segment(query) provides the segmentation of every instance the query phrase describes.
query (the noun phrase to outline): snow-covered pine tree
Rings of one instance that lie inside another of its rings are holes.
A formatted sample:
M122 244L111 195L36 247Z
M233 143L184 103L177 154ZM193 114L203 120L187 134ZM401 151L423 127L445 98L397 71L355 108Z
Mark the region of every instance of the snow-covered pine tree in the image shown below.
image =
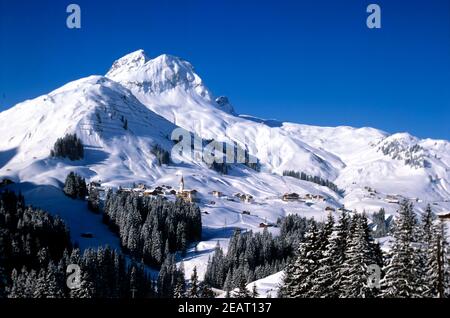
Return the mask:
M422 215L420 225L417 229L415 239L417 242L417 253L418 271L420 271L420 275L418 277L422 286L422 292L420 296L427 298L435 297L436 293L434 279L429 275L433 275L432 266L434 255L432 243L434 235L433 231L436 218L429 204Z
M12 284L10 288L9 287L8 298L22 298L24 294L23 289L24 291L24 286L22 286L21 282L19 279L19 275L16 269L13 269L12 273L11 274L11 280Z
M185 255L186 254L187 244L187 238L185 226L183 223L178 223L176 236L177 238L177 245L179 249L182 253L182 255Z
M446 238L446 225L442 222L432 224L431 231L431 240L428 246L427 252L426 263L427 272L425 273L427 288L429 286L428 293L424 296L436 298L444 298L449 297L449 287L450 279L448 245Z
M64 297L63 286L61 286L60 282L58 279L58 273L57 268L52 261L50 261L47 270L46 281L45 292L46 298L62 298Z
M252 287L251 298L258 298L259 296L259 295L256 284L254 283Z
M420 286L420 270L418 269L419 261L417 257L417 249L414 245L415 232L416 226L416 220L412 204L407 201L403 201L400 206L399 214L396 221L393 233L394 239L390 254L390 259L388 265L384 268L385 276L381 281L382 297L389 298L408 298L419 297L423 293L422 286Z
M196 266L194 266L193 271L191 276L191 280L189 288L187 294L188 298L199 298L200 296L200 291L198 279L197 270Z
M429 244L432 240L434 234L433 231L433 225L436 220L436 216L433 212L430 204L428 204L423 214L421 219L421 223L422 227L420 235L422 236L421 238L424 242L425 244Z
M92 279L87 271L82 271L81 274L81 284L80 288L71 290L70 293L70 297L73 298L78 298L85 299L94 298L95 296L95 290L94 285L92 281Z
M88 207L92 212L97 213L100 211L100 195L98 190L92 186L89 187L88 196Z
M245 279L241 279L238 286L237 290L233 293L233 298L239 298L243 299L246 298L250 298L250 293L246 286L246 281Z
M312 278L319 265L320 251L319 231L315 222L313 220L309 225L307 232L305 234L305 238L304 242L300 243L297 254L293 262L287 266L279 292L279 296L285 298L296 298L307 297L309 291L312 289L314 282Z
M36 277L35 285L32 298L45 298L46 296L45 292L46 280L46 272L45 268L41 268L37 274Z
M215 296L214 292L213 291L209 285L204 282L202 282L200 290L201 288L200 297L203 298L214 298Z
M185 296L185 289L184 284L180 281L178 281L175 286L174 291L174 298L184 298Z
M208 260L208 265L205 274L204 282L215 288L222 288L226 277L225 259L223 251L220 246L219 242L217 242L213 256Z
M2 246L2 243L0 239L0 299L5 298L6 296L7 277L7 273L5 267L5 262L6 258L4 256L4 250L3 252L4 246Z
M87 189L85 179L73 172L70 172L67 176L65 182L65 184L63 190L66 195L74 199L78 198L80 199L84 199L87 194Z
M338 251L335 238L333 235L334 224L334 220L330 212L328 216L327 221L321 230L319 235L320 245L320 253L317 270L312 274L311 278L313 282L312 288L308 292L306 296L312 298L328 298L333 297L336 292L332 287L337 277L338 265L336 262Z
M374 257L371 243L371 239L367 237L367 220L364 214L362 215L355 214L352 220L352 232L349 238L346 251L345 252L345 260L342 266L341 292L339 296L347 298L365 298L374 296L374 290L368 286L368 279L369 275L368 271L368 267L374 263Z

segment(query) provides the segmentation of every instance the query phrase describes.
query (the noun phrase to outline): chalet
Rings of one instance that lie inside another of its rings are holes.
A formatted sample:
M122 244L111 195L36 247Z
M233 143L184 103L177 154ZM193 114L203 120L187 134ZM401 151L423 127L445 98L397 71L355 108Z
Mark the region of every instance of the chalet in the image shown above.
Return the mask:
M295 193L287 193L283 195L282 200L285 201L298 201L300 198L299 194Z
M448 212L444 214L439 214L438 217L441 221L450 221L450 212Z
M149 189L148 189L143 192L144 197L145 196L156 196L165 194L163 192L156 189L153 190Z
M397 204L401 202L400 201L397 195L387 195L385 200L387 201L385 202Z
M234 196L238 198L242 201L246 203L251 203L253 200L253 196L249 194L245 194L238 193L234 195Z
M399 204L400 203L399 200L387 199L386 198L386 202L394 204Z
M326 200L324 196L320 195L313 195L313 199L320 201L324 201Z
M223 196L223 193L219 191L212 191L212 195L215 197L219 198Z
M120 188L116 191L119 193L131 193L132 191L132 189L130 188L126 188L118 187Z
M326 201L326 198L324 196L317 194L318 195L310 194L306 194L304 197L305 200L311 200L322 201Z
M327 206L325 209L325 211L331 212L335 212L335 209L331 207Z

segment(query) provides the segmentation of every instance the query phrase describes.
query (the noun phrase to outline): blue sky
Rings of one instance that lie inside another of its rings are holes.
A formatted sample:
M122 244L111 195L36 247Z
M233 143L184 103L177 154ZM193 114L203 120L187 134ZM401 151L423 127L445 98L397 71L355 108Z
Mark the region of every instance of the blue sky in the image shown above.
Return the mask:
M0 0L0 111L18 102L44 94L70 81L89 75L106 73L113 61L129 52L142 48L152 57L164 53L176 55L190 61L210 89L217 95L227 95L239 113L317 125L330 125L371 126L391 132L408 131L417 136L450 139L450 0L398 0L394 1L332 0L192 0L178 1L170 0L84 1L42 0L36 1ZM382 11L382 29L372 31L366 27L366 6L371 3L380 4ZM66 29L66 6L71 3L80 4L82 12L82 30Z

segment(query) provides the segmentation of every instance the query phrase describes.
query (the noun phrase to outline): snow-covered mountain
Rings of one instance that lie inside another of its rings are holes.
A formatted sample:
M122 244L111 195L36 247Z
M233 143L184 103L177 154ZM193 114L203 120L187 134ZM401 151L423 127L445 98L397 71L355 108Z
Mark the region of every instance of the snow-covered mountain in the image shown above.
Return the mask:
M428 203L432 203L436 211L450 211L450 142L443 140L419 139L406 133L390 134L373 128L321 127L265 120L246 115L239 115L226 96L217 97L207 88L190 63L174 56L164 55L151 59L140 49L117 60L105 76L92 76L69 83L51 93L23 102L0 114L0 178L7 177L18 183L31 183L37 186L60 187L69 171L76 171L91 181L100 180L106 186L129 186L133 183L144 183L150 186L163 185L177 187L182 174L187 188L196 189L199 193L204 225L204 240L197 246L198 250L211 251L218 239L224 248L230 233L226 228L234 226L258 230L260 222L274 222L279 217L293 212L321 219L326 217L325 207L330 207L336 210L344 205L348 209L371 212L383 207L392 215L396 210L395 198L414 198L419 211ZM186 158L184 163L159 166L151 148L158 145L169 151L173 145L170 135L178 126L207 139L235 142L261 161L261 171L257 172L242 165L234 165L229 174L222 175L208 168L203 162ZM85 159L75 162L51 158L49 154L57 138L74 132L81 138L85 147ZM282 175L284 170L293 170L333 181L344 192L340 195L326 187ZM280 199L283 194L293 192L305 197L309 194L322 195L326 201L286 202ZM254 201L249 203L229 200L236 192L253 195ZM205 253L188 261L197 265L201 274L209 254ZM211 191L221 191L225 198L215 198ZM38 195L33 195L33 204L41 204ZM243 210L251 211L250 215L242 215Z
M449 141L420 140L405 133L390 135L384 132L370 128L357 129L349 127L317 127L288 123L268 124L263 121L254 121L251 117L237 116L226 98L219 98L219 105L189 63L178 58L165 55L150 60L141 49L124 57L115 62L106 76L130 89L137 98L150 109L177 125L206 138L235 141L244 146L263 163L264 170L280 174L285 170L299 170L336 181L343 189L352 188L356 181L357 186L388 187L389 192L410 196L420 197L424 193L431 199L437 200L450 197L449 172ZM390 180L392 185L385 184Z

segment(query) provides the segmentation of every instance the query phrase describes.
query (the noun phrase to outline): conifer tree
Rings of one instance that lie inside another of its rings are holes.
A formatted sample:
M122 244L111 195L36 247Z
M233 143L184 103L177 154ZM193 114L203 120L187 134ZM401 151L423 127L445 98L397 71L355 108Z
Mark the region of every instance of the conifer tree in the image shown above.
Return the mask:
M446 238L446 230L444 222L432 224L431 231L431 240L429 243L427 252L426 265L427 271L425 274L425 283L428 289L424 297L445 298L449 296L449 285L450 281L448 245Z
M196 266L194 266L192 276L191 274L191 279L190 286L188 290L187 296L190 298L199 298L200 296L199 284L198 279L197 270Z
M423 293L422 286L420 286L420 271L417 266L418 262L417 255L417 250L414 246L414 241L415 235L414 230L416 225L416 221L412 204L408 200L401 203L398 217L395 223L394 234L394 242L391 248L391 256L388 264L384 270L386 276L381 280L382 288L382 296L388 298L408 298L419 297Z
M251 299L252 298L258 298L259 296L259 295L256 284L254 283L252 287Z
M279 292L279 295L284 298L292 298L307 297L308 292L313 288L313 273L317 270L320 257L320 250L319 231L315 222L311 222L305 235L305 241L301 243L296 257L293 263L289 264L286 269L282 285Z
M352 221L355 225L351 227L353 231L351 234L345 254L345 261L343 265L342 281L341 282L342 292L340 296L350 298L365 298L374 296L374 292L368 285L368 267L374 263L373 251L370 240L367 236L367 223L365 215L355 215Z
M233 294L233 298L242 298L240 299L250 298L250 293L247 288L245 279L241 279L239 283L238 289Z
M209 285L207 283L203 282L201 285L201 290L200 297L203 298L214 298L215 296L214 292L213 291Z

